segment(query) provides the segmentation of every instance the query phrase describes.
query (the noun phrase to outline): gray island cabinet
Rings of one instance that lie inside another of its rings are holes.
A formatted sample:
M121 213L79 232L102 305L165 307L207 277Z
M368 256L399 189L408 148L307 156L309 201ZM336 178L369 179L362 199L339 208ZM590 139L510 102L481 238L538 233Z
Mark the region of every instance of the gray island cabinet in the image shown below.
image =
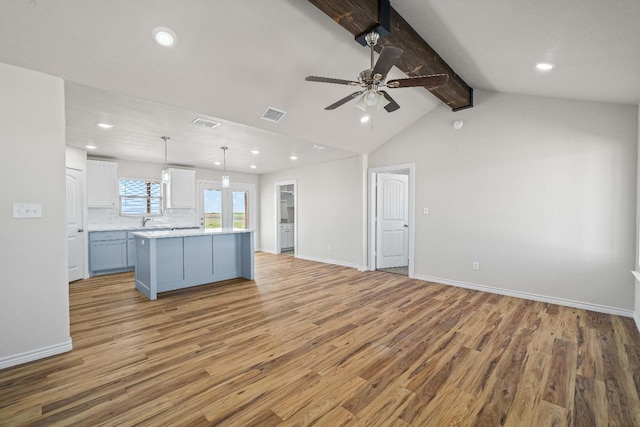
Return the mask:
M254 280L254 230L223 229L221 230L182 230L138 232L134 233L136 248L135 287L150 300L156 300L158 293L241 277L250 280Z

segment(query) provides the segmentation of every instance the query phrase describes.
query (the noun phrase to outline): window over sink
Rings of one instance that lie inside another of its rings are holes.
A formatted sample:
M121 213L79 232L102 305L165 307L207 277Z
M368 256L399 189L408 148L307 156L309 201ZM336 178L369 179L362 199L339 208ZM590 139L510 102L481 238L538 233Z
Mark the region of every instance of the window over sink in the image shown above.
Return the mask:
M129 179L119 179L119 185L120 207L120 215L133 216L158 215L162 215L162 186L159 181L151 180Z

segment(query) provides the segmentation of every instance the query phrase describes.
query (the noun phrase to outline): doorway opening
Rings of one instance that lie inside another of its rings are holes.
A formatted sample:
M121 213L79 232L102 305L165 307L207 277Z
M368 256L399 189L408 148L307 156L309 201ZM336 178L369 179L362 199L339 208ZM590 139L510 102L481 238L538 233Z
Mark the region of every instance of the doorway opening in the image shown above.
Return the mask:
M369 250L370 270L380 270L412 277L414 273L413 257L414 247L414 164L409 164L369 169L369 239Z
M276 205L276 248L275 253L293 256L297 256L297 211L296 207L297 199L297 184L295 179L288 181L275 182Z
M255 185L250 183L234 183L228 188L223 188L220 182L202 180L198 182L198 213L200 217L200 224L203 229L221 229L225 228L244 229L251 229L255 228Z
M86 245L84 229L83 184L83 176L82 171L74 168L66 167L66 190L67 234L68 256L68 281L71 282L85 278L85 249Z

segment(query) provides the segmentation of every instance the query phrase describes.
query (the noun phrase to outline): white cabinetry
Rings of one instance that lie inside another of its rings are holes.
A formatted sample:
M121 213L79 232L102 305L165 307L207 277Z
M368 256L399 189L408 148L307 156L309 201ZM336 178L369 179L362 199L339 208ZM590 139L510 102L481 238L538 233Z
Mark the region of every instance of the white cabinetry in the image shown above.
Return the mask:
M167 208L186 208L195 210L196 206L196 197L195 178L196 172L193 170L172 168L168 168L170 175L170 182L168 186L168 193Z
M93 208L116 208L118 205L118 181L117 170L118 164L115 162L92 160L87 160L87 189L88 207Z
M289 249L294 247L294 241L295 241L294 237L295 233L294 224L280 224L280 243L281 249Z

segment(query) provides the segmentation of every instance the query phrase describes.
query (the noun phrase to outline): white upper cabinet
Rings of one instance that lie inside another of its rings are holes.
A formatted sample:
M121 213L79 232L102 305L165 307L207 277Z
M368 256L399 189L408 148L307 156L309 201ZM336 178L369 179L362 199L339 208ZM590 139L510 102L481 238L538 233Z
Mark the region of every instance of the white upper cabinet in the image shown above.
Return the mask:
M118 205L118 179L117 172L118 164L115 162L92 160L87 160L87 189L88 207L107 208L116 208Z
M196 209L196 201L195 170L168 168L170 175L170 183L168 187L167 207L170 208Z

